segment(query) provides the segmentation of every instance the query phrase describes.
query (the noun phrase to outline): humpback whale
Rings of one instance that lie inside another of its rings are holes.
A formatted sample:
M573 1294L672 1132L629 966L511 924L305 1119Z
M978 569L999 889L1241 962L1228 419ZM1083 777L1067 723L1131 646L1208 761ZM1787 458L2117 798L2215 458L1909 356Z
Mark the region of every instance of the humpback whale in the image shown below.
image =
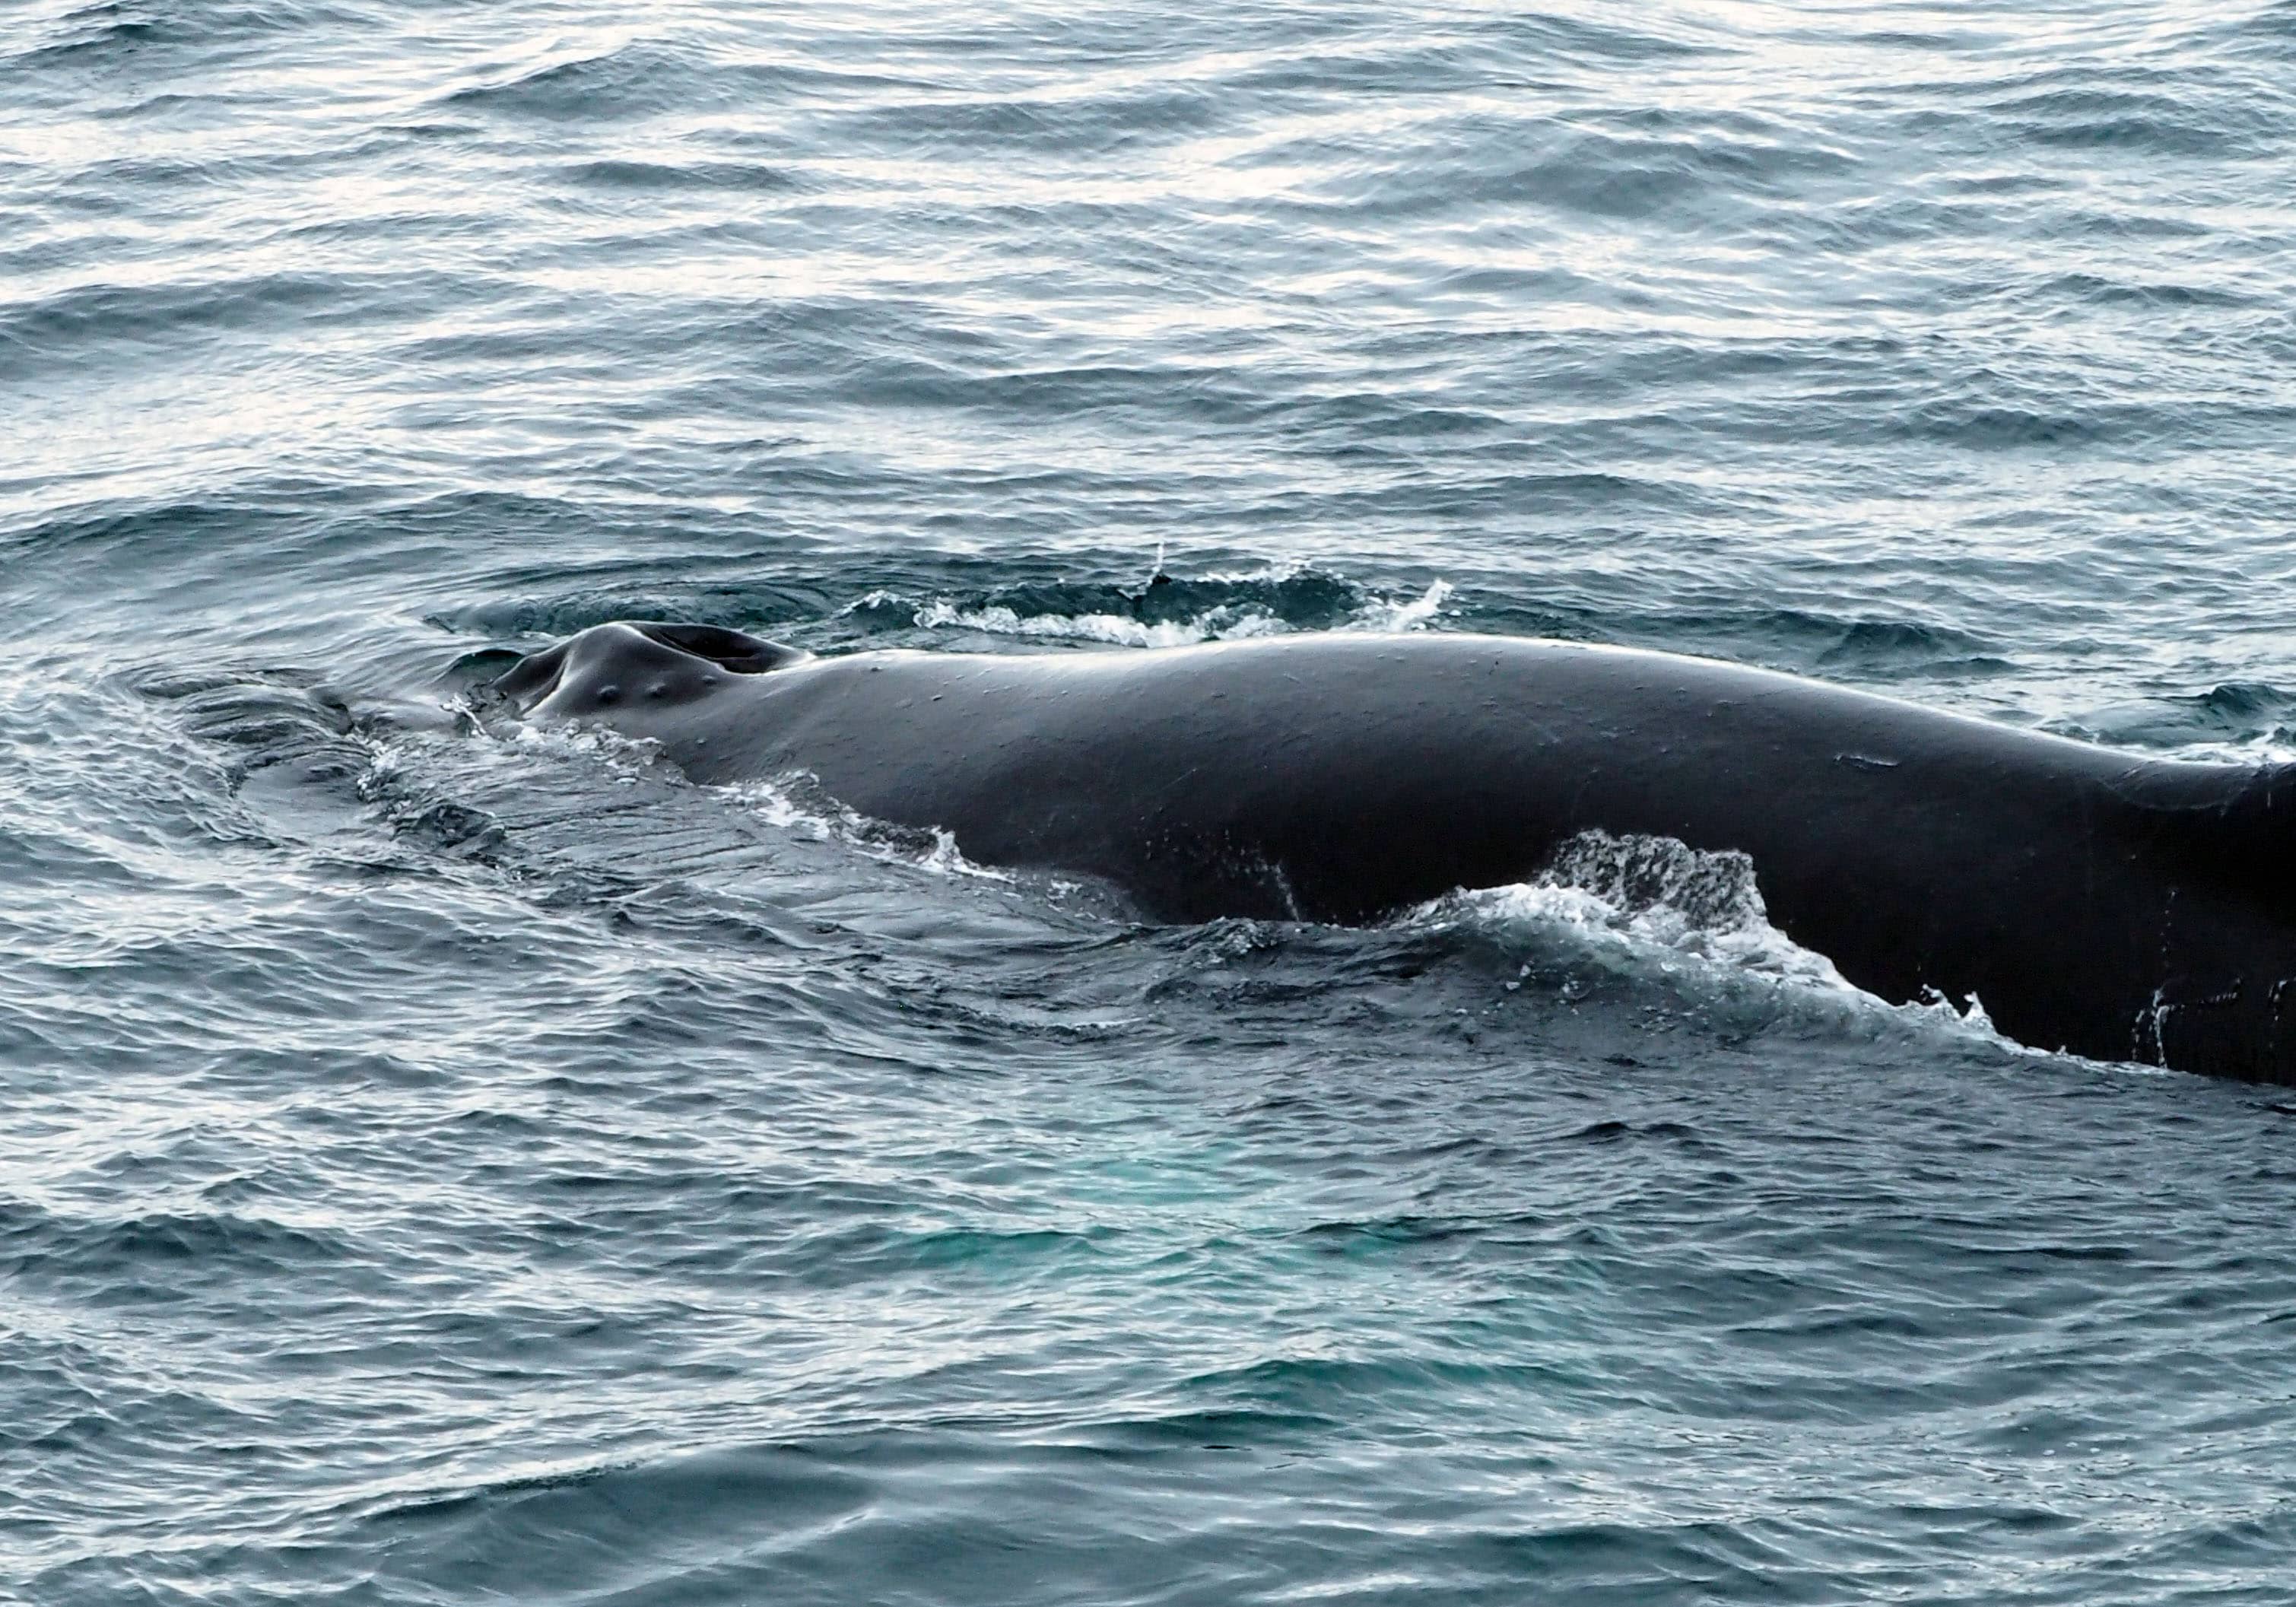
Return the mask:
M718 627L635 622L602 625L523 659L491 686L521 717L596 724L651 742L700 783L808 774L840 804L895 824L945 829L975 863L1091 875L1119 886L1151 920L1183 922L1232 916L1363 923L1456 890L1524 881L1587 832L1676 839L1693 849L1747 854L1772 923L1885 1001L1977 999L1999 1031L2031 1047L2272 1081L2296 1081L2296 767L2197 763L2117 750L1772 671L1658 652L1467 634L1292 635L1161 650L1018 655L874 651L821 658Z

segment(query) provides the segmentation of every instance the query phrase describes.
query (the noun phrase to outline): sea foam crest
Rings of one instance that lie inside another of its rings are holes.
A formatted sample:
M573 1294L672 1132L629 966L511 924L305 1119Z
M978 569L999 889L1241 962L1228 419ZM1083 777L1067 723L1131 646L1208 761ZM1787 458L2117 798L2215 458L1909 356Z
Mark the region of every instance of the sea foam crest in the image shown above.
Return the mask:
M1596 832L1583 832L1564 844L1544 872L1533 881L1460 893L1425 907L1425 914L1439 919L1474 918L1564 926L1578 932L1624 941L1627 945L1832 991L1856 992L1826 956L1800 947L1769 922L1750 857L1740 851L1703 852L1670 838Z
M2021 1056L2049 1054L2001 1035L1975 996L1958 1002L1932 991L1921 1001L1896 1006L1855 987L1824 955L1800 946L1770 922L1750 857L1742 851L1699 851L1675 839L1592 830L1569 840L1533 881L1457 893L1423 906L1411 918L1441 923L1464 921L1562 929L1575 939L1657 960L1663 971L1705 969L1718 978L1753 978L1955 1037L1972 1038Z
M1106 611L1025 613L1003 603L968 604L947 599L932 599L914 610L913 622L922 629L962 628L1005 636L1095 643L1139 648L1168 647L1290 634L1304 628L1250 592L1282 586L1301 572L1296 567L1244 574L1207 576L1198 584L1243 587L1248 594L1179 618L1142 618ZM1437 618L1454 591L1448 582L1437 579L1420 594L1400 600L1373 596L1360 603L1336 629L1359 632L1399 632L1423 629ZM882 591L863 599L855 610L882 607L898 600Z
M797 775L776 780L754 780L727 783L722 791L767 824L808 840L840 844L882 860L907 865L939 874L1010 883L1017 880L1012 873L975 863L963 855L951 831L939 827L919 829L901 826L865 816L827 797L809 776Z
M938 599L917 609L914 621L922 628L960 627L996 635L1050 639L1097 642L1133 647L1165 647L1279 634L1290 629L1282 620L1243 606L1223 606L1184 620L1146 621L1108 613L1024 616L1006 605L988 605L968 609Z

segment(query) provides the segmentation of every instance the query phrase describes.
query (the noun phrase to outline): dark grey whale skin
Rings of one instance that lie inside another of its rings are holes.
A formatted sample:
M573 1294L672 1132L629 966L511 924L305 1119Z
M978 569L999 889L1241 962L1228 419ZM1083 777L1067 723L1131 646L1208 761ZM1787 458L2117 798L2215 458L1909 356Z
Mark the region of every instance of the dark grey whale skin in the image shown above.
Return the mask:
M842 804L897 824L945 828L974 862L1091 874L1120 885L1152 919L1189 922L1226 915L1361 923L1453 890L1523 881L1586 830L1672 837L1697 849L1746 852L1774 924L1884 1000L1978 996L1999 1029L2027 1045L2267 1080L2296 1078L2296 770L2152 759L1776 673L1646 651L1464 635L1292 636L1167 650L1020 656L885 652L820 659L710 627L611 623L526 658L494 685L526 716L597 724L652 742L697 783L808 774Z

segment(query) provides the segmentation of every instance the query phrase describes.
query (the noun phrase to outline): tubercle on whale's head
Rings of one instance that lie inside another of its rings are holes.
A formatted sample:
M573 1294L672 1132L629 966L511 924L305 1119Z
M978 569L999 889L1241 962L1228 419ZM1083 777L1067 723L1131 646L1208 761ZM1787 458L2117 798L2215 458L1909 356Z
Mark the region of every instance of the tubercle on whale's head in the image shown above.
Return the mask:
M596 626L524 659L487 686L486 693L507 701L520 715L571 718L610 716L615 709L691 701L736 676L761 675L809 660L811 653L721 627L625 620Z

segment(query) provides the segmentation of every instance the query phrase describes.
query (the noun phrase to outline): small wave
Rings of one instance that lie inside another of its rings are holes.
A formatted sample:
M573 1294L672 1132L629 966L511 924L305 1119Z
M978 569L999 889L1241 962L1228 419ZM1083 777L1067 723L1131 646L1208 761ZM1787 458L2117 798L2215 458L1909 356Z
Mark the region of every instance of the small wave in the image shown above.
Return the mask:
M2139 279L2113 278L2087 270L2061 274L2036 284L2031 293L2037 301L2056 304L2070 300L2102 306L2127 306L2144 309L2198 307L2213 309L2253 307L2267 302L2267 295L2230 283L2210 284L2160 277Z
M231 1213L158 1209L117 1218L88 1218L55 1214L23 1201L0 1202L0 1233L18 1276L85 1281L123 1289L159 1275L175 1283L192 1279L222 1280L278 1270L303 1270L340 1263L352 1250L352 1242L338 1230Z
M1319 629L1382 632L1419 631L1435 621L1453 593L1449 583L1438 579L1414 596L1386 597L1313 570L1299 569L1184 581L1160 575L1139 594L1106 588L1040 588L1029 594L1005 594L974 599L937 598L919 603L883 591L872 593L845 611L854 617L900 618L922 631L964 630L990 635L1149 648L1250 638Z
M914 624L927 629L958 627L993 635L1094 642L1136 647L1166 647L1210 640L1237 639L1280 633L1286 628L1279 619L1240 607L1223 607L1186 620L1151 622L1109 614L1023 616L1009 606L991 605L970 609L945 601L933 601L914 611Z
M31 354L84 365L102 342L152 343L190 333L275 332L327 312L341 312L362 288L357 282L312 274L275 273L233 280L131 284L101 283L75 285L40 299L0 307L0 343L18 367Z
M2051 727L2080 738L2115 745L2175 751L2182 757L2247 764L2286 762L2292 743L2296 743L2296 695L2266 682L2223 682L2198 693L2165 695L2108 705Z
M258 773L290 767L299 778L316 783L337 783L364 775L373 763L371 749L348 705L314 677L285 670L181 675L167 670L146 670L128 676L134 692L168 710L184 734L228 755L228 782L235 791Z
M2112 83L2063 81L2064 75L2053 75L2021 93L1980 108L2014 135L2037 145L2175 159L2225 160L2260 154L2276 146L2278 135L2268 118L2229 111L2224 116L2210 116L2219 109L2174 88L2152 92Z
M660 1567L659 1550L706 1551L739 1513L767 1513L788 1546L820 1538L865 1515L873 1485L868 1477L804 1447L772 1447L683 1453L642 1462L602 1461L574 1456L537 1460L482 1480L424 1487L418 1475L379 1494L359 1521L376 1534L424 1537L427 1554L453 1558L454 1596L531 1595L538 1576L554 1595L594 1592L602 1578L626 1590Z
M784 168L759 162L722 161L673 163L621 158L593 160L564 167L561 176L570 182L586 188L652 196L676 192L709 192L743 193L777 193L800 189L802 184Z
M94 67L124 66L146 47L197 40L199 29L184 27L181 21L139 14L116 4L78 8L53 23L60 34L17 55L12 64L21 69L53 69L70 64Z
M16 58L20 66L76 64L100 67L145 65L138 58L155 47L193 48L329 27L361 27L373 21L350 7L292 0L257 0L253 3L161 7L107 4L82 7L68 12L53 25L63 37L52 38Z
M1999 640L1939 621L1905 616L1833 614L1796 608L1751 607L1721 609L1698 607L1660 610L1628 633L1612 621L1608 629L1626 640L1828 678L1863 682L1964 682L2015 674L2021 664L2003 654Z
M1897 423L1898 432L1909 438L1942 442L1979 451L2092 445L2109 438L2118 426L2137 431L2158 421L2155 411L2138 406L2095 406L2078 411L2014 406L1987 406L1960 399L1923 404Z
M1189 86L1145 81L1100 93L1070 93L996 99L908 97L849 112L829 126L829 136L849 147L876 150L913 149L960 151L975 160L986 151L1055 151L1072 159L1079 151L1104 152L1195 134L1217 127L1222 105L1218 96Z
M442 98L445 104L550 120L593 122L637 115L689 102L702 75L701 64L659 45L628 38L579 44L506 70L497 66L495 78L457 88Z

